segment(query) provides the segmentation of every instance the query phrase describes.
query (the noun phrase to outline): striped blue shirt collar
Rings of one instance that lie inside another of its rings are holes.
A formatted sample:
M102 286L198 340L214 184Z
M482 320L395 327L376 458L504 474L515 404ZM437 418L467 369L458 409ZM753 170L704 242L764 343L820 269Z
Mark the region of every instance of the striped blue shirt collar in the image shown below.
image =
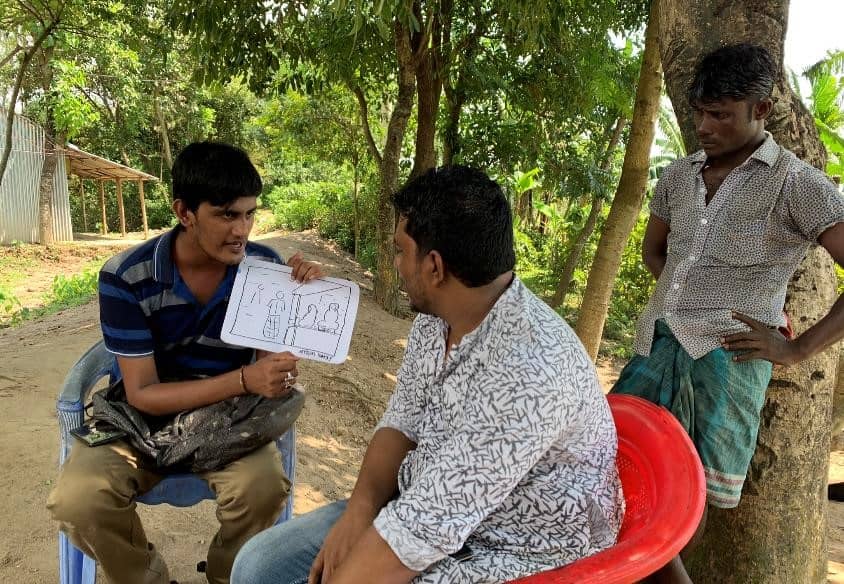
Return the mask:
M153 277L155 281L171 286L175 284L177 280L175 277L176 271L172 250L177 237L182 228L177 226L161 236L155 246L153 254ZM226 276L226 280L230 279L237 270L237 266L230 266ZM244 245L244 258L248 256L248 245ZM181 282L181 277L177 279Z

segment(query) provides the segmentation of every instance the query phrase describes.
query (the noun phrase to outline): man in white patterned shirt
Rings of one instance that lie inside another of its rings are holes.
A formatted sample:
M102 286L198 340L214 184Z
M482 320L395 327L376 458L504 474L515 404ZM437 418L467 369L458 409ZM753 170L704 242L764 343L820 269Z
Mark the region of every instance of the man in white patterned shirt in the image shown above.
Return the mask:
M367 451L350 501L336 503L261 533L246 544L235 562L233 584L353 583L496 583L556 567L613 545L624 509L615 463L617 440L613 421L593 366L572 330L512 274L515 261L510 208L499 186L480 172L460 166L435 169L407 184L393 199L399 219L395 230L396 265L413 307L420 313L411 331L395 391Z
M811 244L822 244L839 264L844 263L844 198L826 176L777 144L763 127L772 107L771 94L778 70L771 56L761 47L746 44L723 47L706 56L699 65L688 93L702 150L668 166L655 189L643 250L644 262L659 281L641 318L634 347L637 354L626 366L612 392L637 395L669 408L689 431L705 468L708 504L723 508L736 507L756 443L760 415L773 364L790 365L820 352L844 336L844 301L840 297L828 315L795 339L788 339L777 330L786 323L782 313L788 282ZM656 576L655 582L691 582L678 557Z

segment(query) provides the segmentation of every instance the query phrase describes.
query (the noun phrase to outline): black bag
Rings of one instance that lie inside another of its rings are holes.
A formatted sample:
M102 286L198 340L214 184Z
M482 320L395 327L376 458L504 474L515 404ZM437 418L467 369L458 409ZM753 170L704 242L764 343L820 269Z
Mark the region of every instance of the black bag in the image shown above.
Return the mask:
M127 432L126 440L156 468L166 472L189 471L195 473L217 470L278 438L293 426L304 405L304 394L294 389L284 398L270 399L254 394L243 395L189 411L166 417L146 416L127 403L123 382L119 381L109 387L94 393L92 397L92 419L105 421Z

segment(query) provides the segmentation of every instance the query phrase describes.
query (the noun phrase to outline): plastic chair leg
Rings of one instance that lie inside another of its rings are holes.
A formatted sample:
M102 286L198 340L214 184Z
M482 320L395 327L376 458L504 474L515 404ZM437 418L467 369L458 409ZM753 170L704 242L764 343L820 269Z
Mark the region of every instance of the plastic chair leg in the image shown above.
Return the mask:
M288 478L291 484L289 495L286 503L280 515L274 524L279 524L293 517L293 507L295 482L296 454L296 436L295 427L292 428L277 440L277 445L282 455L284 471Z
M96 561L82 553L82 552L70 543L65 534L60 532L59 535L59 578L60 584L95 584L96 574Z

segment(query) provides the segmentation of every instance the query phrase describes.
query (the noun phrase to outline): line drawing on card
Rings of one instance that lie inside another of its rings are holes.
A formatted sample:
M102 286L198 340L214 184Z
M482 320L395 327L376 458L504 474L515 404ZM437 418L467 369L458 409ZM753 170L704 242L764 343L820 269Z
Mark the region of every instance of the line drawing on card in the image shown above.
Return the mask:
M299 356L337 363L342 362L347 356L359 300L359 290L355 282L334 278L320 278L303 284L290 279L290 267L247 258L239 268L226 316L221 338L227 342L276 352L288 349Z
M284 343L304 350L315 351L333 356L336 354L342 331L345 326L345 317L351 297L351 288L334 282L318 281L297 287L293 292L293 306Z
M275 297L268 302L268 315L264 326L263 333L264 337L271 339L275 339L279 337L282 329L282 318L286 311L285 294L282 290L278 290Z

